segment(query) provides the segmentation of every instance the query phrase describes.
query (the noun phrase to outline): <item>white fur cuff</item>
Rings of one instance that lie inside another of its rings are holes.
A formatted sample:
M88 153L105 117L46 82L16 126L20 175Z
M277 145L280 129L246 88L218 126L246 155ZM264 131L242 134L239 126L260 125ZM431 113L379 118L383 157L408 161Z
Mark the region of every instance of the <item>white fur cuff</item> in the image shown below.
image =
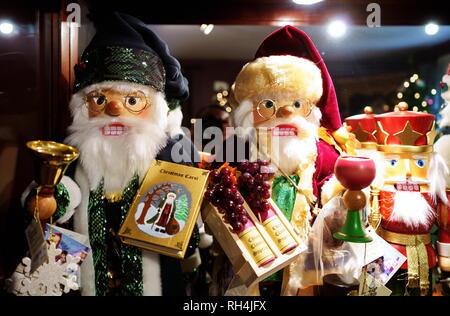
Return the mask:
M58 219L57 223L59 224L63 224L67 222L72 217L75 212L75 210L79 205L81 202L81 192L79 186L70 178L66 176L64 176L61 181L61 184L63 184L68 192L70 201L69 200L69 204L67 207L66 212L62 217Z
M443 243L437 242L437 244L438 252L439 256L444 257L449 257L450 259L450 244L448 243Z

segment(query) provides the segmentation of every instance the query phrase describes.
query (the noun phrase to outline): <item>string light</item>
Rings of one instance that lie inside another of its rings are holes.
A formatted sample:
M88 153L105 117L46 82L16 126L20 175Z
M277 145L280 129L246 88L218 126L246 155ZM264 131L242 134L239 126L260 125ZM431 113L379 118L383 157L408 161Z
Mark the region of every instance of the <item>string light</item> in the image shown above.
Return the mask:
M206 35L209 35L212 31L214 28L214 24L203 24L200 26L200 30Z
M293 0L294 3L302 5L311 5L324 1L322 0Z
M398 100L399 99L402 99L403 97L403 93L399 92L397 95Z
M431 92L432 95L436 95L437 94L437 90L436 89L432 89Z
M6 35L11 34L14 30L14 25L8 22L4 22L0 24L0 32Z
M405 83L404 81L404 87L407 88L410 86L410 83L406 81Z
M227 97L229 94L230 93L226 90L223 91L218 93L217 92L216 97L217 102L220 106L224 106L228 104L228 100Z
M333 21L329 24L327 29L330 36L334 38L340 38L344 36L346 34L347 30L347 25L344 21L340 20L336 20L334 21Z
M415 93L414 96L415 99L419 99L420 98L420 94L419 93Z
M431 36L437 34L439 31L439 25L438 25L435 23L429 22L425 27L425 32L426 34Z

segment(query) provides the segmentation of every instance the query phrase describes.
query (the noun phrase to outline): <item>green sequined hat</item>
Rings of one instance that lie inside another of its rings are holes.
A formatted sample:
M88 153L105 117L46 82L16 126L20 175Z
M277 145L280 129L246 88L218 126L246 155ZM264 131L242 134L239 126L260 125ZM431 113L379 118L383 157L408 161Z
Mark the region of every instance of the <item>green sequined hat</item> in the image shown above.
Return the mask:
M96 34L82 55L80 62L75 67L75 80L74 89L75 93L90 85L106 81L125 81L149 86L160 92L164 92L171 108L175 108L188 97L189 93L187 80L181 72L181 66L177 59L171 55L167 45L140 20L131 16L121 13L115 12L94 17L94 21L97 30Z

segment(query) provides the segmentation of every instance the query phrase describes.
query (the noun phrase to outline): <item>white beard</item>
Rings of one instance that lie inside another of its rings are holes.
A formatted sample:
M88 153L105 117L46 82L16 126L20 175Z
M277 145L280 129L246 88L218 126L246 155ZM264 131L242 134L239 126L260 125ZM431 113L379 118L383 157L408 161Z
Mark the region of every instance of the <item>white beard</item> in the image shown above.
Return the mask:
M74 122L69 128L70 134L65 142L80 149L80 162L88 177L90 190L95 189L103 178L105 192L121 192L129 183L132 177L136 174L142 179L152 161L167 142L166 128L167 124L167 104L162 94L154 92L151 94L152 104L148 119L133 118L107 117L89 119L81 102L82 94L74 95L71 104L71 108L74 113ZM118 136L104 136L101 130L102 127L112 123L119 123L131 127L126 135Z
M441 128L450 126L450 95L449 96L449 100L446 100L446 105L445 107L440 113L442 116L439 122L439 125ZM447 94L450 94L448 91Z
M396 191L394 198L394 208L389 221L396 221L404 223L407 226L411 228L416 228L422 225L428 226L435 221L436 214L429 204L420 192L416 192Z
M272 144L271 153L272 163L284 172L288 174L294 174L296 171L305 169L315 161L317 156L317 148L316 143L318 140L318 132L319 126L301 117L295 117L290 119L275 119L266 124L262 124L261 127L271 128L283 124L289 124L297 127L297 136L272 136Z
M315 107L309 117L305 118L301 117L296 117L288 119L273 119L266 123L261 124L257 127L271 128L281 124L287 124L297 126L297 136L287 136L279 137L275 136L272 138L271 159L274 165L278 167L287 174L292 174L299 169L303 170L309 167L313 163L313 168L315 168L314 162L317 156L317 148L316 143L319 138L318 133L321 117L320 109ZM252 100L244 100L234 112L232 117L235 127L242 127L242 129L237 131L238 135L248 138L254 125L252 112L253 104Z

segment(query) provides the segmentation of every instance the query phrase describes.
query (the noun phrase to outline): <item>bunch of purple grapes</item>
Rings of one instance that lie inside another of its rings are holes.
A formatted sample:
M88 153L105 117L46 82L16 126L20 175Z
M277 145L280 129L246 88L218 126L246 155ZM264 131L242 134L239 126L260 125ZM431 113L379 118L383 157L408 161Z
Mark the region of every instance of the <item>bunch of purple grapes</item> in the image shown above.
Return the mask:
M258 160L255 162L250 162L246 160L238 163L238 169L242 174L238 181L240 190L246 192L245 199L255 214L259 212L266 212L270 210L271 206L268 200L271 198L271 184L267 181L274 177L274 170L269 166L269 162L264 160Z
M210 174L211 181L207 190L205 193L205 199L211 202L214 206L218 208L219 212L224 215L224 221L229 224L230 224L234 233L239 234L243 230L249 219L246 211L243 205L245 201L239 192L236 184L236 180L229 167L225 167L220 170L213 170Z

